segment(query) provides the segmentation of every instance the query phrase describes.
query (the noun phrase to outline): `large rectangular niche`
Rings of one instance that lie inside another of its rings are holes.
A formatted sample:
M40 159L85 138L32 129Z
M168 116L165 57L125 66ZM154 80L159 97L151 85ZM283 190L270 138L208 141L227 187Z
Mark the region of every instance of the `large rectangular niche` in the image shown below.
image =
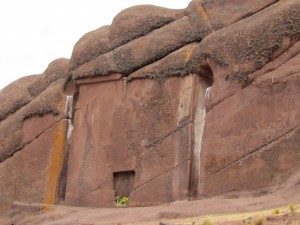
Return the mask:
M78 81L78 95L75 106L73 126L74 126L69 158L66 195L66 204L78 206L113 206L116 194L116 180L125 176L129 179L130 175L118 174L119 171L134 171L134 182L130 183L129 200L131 206L154 205L188 198L190 185L196 182L190 182L190 177L195 177L195 172L190 176L193 157L194 137L194 115L205 91L204 79L197 75L191 75L184 77L171 77L162 82L144 79L135 80L128 82L116 74L107 77Z

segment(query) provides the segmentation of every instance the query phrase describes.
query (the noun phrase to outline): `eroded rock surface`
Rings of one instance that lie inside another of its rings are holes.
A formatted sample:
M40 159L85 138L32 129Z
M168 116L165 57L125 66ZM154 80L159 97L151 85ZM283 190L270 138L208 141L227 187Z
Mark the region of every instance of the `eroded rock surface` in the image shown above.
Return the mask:
M3 98L3 106L1 115L3 119L0 123L0 191L1 207L5 207L14 201L33 202L58 203L59 181L61 174L65 156L67 149L67 129L69 125L66 109L66 104L67 98L63 92L65 84L68 78L68 59L58 59L50 63L44 74L26 77L18 80L1 90L1 98Z
M264 194L285 188L287 179L300 170L300 127L299 93L300 49L300 0L275 1L245 0L194 0L183 10L173 10L149 5L132 7L119 13L110 26L105 26L85 34L75 45L71 59L58 59L52 62L43 74L21 78L0 91L0 194L1 205L5 206L14 201L35 202L81 206L113 206L116 193L127 193L131 205L155 205L179 200L218 195Z

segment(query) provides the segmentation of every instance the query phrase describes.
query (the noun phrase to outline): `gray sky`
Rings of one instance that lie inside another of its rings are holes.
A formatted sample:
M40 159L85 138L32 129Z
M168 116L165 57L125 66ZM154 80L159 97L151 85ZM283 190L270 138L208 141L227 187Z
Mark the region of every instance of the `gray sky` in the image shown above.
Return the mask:
M98 0L6 0L0 0L0 27L1 31L0 40L0 89L22 76L42 73L50 62L55 59L61 57L70 58L74 44L86 33L102 26L110 24L114 16L122 10L133 5L150 4L171 8L185 8L191 0L110 0L108 1Z

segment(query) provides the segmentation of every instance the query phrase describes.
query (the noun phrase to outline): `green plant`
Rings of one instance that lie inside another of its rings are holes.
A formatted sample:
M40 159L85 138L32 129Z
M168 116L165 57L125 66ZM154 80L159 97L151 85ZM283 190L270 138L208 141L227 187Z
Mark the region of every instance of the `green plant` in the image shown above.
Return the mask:
M280 210L278 209L274 209L273 214L277 215L280 214Z
M288 207L291 213L294 213L295 212L297 208L295 204L293 203L289 203Z
M207 219L205 219L202 223L202 225L214 225L214 223Z
M115 201L116 201L116 205L119 206L127 206L128 204L129 198L127 197L122 197L122 198L118 196L116 196Z

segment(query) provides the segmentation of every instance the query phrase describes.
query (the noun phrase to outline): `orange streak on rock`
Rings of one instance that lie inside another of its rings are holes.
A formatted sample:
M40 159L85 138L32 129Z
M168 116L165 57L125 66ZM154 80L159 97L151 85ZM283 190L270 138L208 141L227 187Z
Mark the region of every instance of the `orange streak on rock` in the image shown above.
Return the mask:
M185 52L185 60L187 63L190 59L192 51L192 48L188 48Z
M209 21L208 15L206 13L203 7L201 6L200 5L197 9L200 14L204 19L204 20Z
M66 147L66 135L67 125L66 121L62 121L55 127L54 142L51 152L50 160L48 170L48 187L45 195L44 202L46 204L55 204L57 201L57 195L59 179L62 170L64 159Z

